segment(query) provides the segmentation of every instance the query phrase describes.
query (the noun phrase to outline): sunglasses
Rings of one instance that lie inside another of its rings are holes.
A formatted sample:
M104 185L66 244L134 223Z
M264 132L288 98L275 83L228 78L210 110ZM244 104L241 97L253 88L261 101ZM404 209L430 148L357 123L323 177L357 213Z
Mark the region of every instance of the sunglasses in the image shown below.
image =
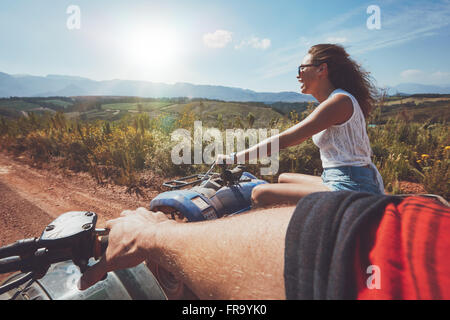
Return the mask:
M305 68L311 66L319 66L319 64L303 64L305 65L300 65L298 68L298 74L300 77L301 70L302 72L304 67Z

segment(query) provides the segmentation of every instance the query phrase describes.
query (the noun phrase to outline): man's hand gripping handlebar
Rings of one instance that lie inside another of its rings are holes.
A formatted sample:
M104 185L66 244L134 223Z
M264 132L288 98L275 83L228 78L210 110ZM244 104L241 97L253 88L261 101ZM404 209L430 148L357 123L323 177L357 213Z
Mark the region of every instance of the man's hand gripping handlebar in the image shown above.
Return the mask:
M79 267L82 273L87 269L90 258L99 259L104 253L108 245L108 229L96 229L97 215L92 212L85 212L75 211L65 213L61 215L47 226L39 238L34 238L19 240L12 244L0 248L0 273L7 273L17 271L23 272L24 276L12 282L0 287L0 294L10 290L28 281L42 278L47 272L51 264L64 261L71 260Z

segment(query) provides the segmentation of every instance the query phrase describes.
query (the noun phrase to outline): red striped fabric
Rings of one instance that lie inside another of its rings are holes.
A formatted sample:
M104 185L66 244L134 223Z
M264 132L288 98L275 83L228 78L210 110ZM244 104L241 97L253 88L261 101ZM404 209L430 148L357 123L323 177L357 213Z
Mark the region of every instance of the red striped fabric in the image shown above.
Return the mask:
M379 224L374 226L360 237L355 258L358 295L357 299L425 299L429 300L442 299L450 299L450 209L433 199L417 196L407 197L399 205L389 204L385 209L385 213Z

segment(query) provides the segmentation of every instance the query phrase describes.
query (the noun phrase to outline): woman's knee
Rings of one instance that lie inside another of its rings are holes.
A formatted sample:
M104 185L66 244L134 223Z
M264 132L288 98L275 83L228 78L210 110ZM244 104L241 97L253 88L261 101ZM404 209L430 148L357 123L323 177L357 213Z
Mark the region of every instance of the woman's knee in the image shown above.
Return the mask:
M254 204L256 204L261 203L261 199L262 199L264 194L267 193L267 185L261 184L263 185L258 185L253 188L251 195L251 199Z
M287 173L283 173L279 175L278 179L278 183L290 183L288 182L292 179L290 179L290 175Z

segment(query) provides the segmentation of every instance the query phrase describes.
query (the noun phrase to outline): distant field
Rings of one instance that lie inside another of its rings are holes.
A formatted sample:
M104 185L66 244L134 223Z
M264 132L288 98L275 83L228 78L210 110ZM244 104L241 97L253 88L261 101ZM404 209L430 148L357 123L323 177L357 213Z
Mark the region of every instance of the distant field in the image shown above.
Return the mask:
M191 112L197 115L203 121L207 124L216 124L218 119L221 115L224 123L238 119L245 123L247 118L251 112L255 118L254 127L264 127L268 125L271 119L283 117L282 115L268 106L267 107L259 106L255 106L250 104L233 102L212 101L208 100L209 101L197 101L189 103L172 105L161 109L163 112L174 114L181 114L185 112Z
M227 102L215 100L190 100L186 98L166 99L156 99L133 97L115 97L89 96L87 97L44 97L0 99L0 116L11 118L17 118L31 111L37 113L61 111L71 118L76 117L87 120L105 120L112 121L120 119L126 115L131 115L143 112L148 114L152 119L160 116L177 118L186 112L191 114L195 119L204 121L206 125L217 126L220 120L226 127L239 125L239 120L243 124L248 124L249 113L253 114L254 120L253 127L267 127L271 121L289 116L290 111L294 110L301 114L307 107L307 103L276 103L272 105L266 105L262 103L242 102ZM381 124L392 118L401 117L409 121L418 122L450 122L450 95L414 95L412 96L390 96L386 98L378 112L379 114L372 123Z
M438 97L434 98L422 97L395 97L395 99L389 100L384 103L384 105L389 106L400 105L402 104L413 103L417 105L423 104L425 102L450 102L450 97Z
M110 103L101 105L101 111L87 114L88 119L96 118L105 119L110 118L111 114L120 110L122 115L127 112L129 113L146 112L152 117L156 117L162 115L180 116L185 112L193 113L197 119L200 119L208 124L216 124L218 117L222 116L224 122L231 121L238 118L244 122L250 112L255 116L255 121L254 126L266 126L272 118L280 118L282 115L268 106L254 106L250 104L207 100L200 100L187 103L175 103L163 101L141 102L119 103Z
M423 122L427 121L434 122L450 121L450 97L395 97L395 100L392 99L384 103L381 108L381 114L379 120L384 122L393 117L403 117L403 118L413 122Z
M109 112L102 111L98 112L94 112L87 114L87 119L92 120L99 119L113 121L118 120L124 116L127 112L122 110L115 110L117 111Z
M21 100L0 99L0 116L3 116L12 118L16 118L27 114L25 113L31 111L38 113L45 112L41 105Z
M44 102L47 102L55 105L60 106L64 108L67 108L73 105L74 104L66 101L55 99L51 99L49 100L44 100Z
M134 110L139 111L140 109L143 111L152 111L156 109L159 109L170 105L173 103L161 101L153 101L151 102L140 102L122 103L118 103L102 104L101 108L104 110Z
M0 108L6 108L21 111L25 111L30 109L42 107L38 104L32 103L21 100L7 100L1 99L0 102Z

